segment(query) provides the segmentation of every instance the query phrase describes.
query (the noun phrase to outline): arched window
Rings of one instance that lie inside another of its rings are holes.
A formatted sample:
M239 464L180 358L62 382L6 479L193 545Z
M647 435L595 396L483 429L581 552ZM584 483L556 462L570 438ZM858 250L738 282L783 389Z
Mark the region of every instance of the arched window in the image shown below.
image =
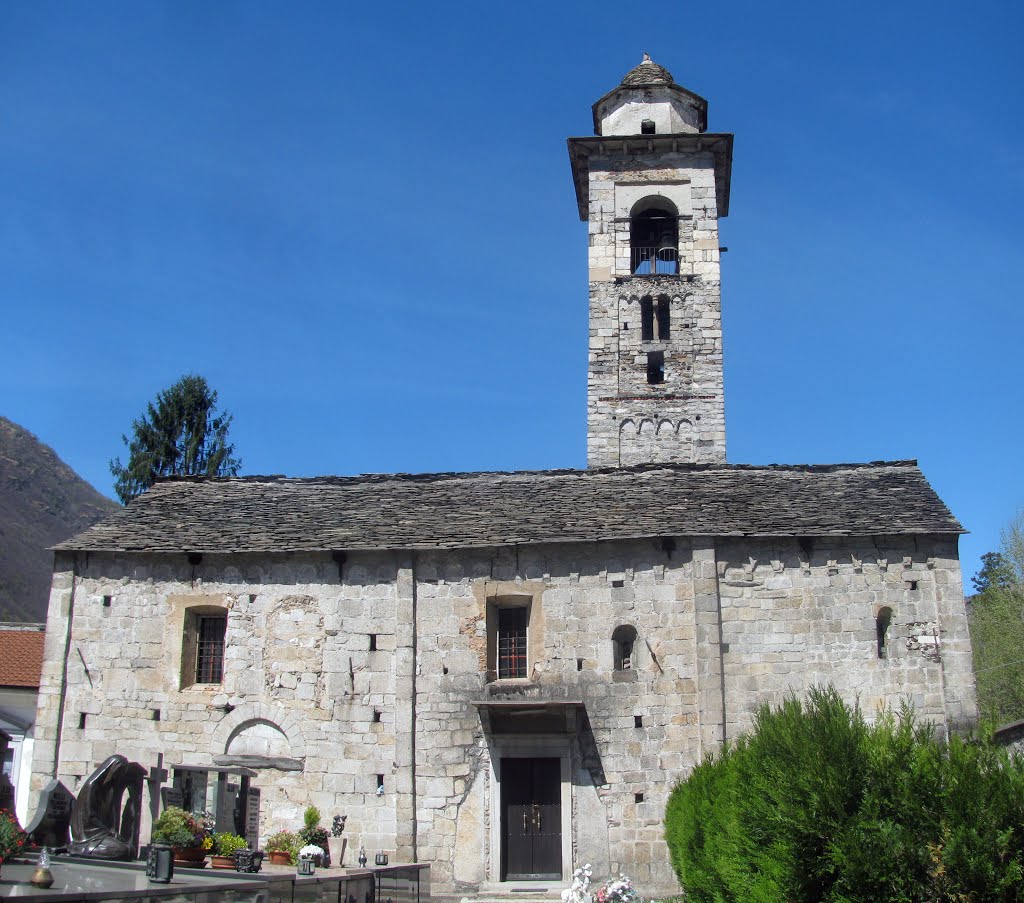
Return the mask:
M630 222L631 272L636 275L655 274L678 274L678 215L672 203L663 198L651 198L639 202L633 209Z
M657 316L658 338L663 341L670 339L670 301L667 296L663 295L658 297L656 312Z
M614 671L629 671L634 670L636 662L635 657L635 651L637 636L635 628L630 625L621 625L615 629L612 636L614 659Z
M654 306L652 300L648 295L640 299L641 323L641 337L642 341L652 341L654 337Z
M880 659L888 658L888 634L892 617L892 610L888 607L883 607L878 613L876 620L877 656Z

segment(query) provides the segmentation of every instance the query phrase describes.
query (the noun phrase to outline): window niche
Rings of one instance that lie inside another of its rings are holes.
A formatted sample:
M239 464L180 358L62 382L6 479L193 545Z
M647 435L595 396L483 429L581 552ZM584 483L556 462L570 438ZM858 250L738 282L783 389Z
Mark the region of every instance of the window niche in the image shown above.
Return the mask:
M487 600L487 681L525 679L530 676L535 658L534 649L536 642L536 625L533 621L534 608L532 596L500 596Z
M636 678L636 659L637 631L632 625L621 625L614 630L612 635L613 657L613 675L615 680L628 680Z
M646 372L648 385L659 385L665 383L665 355L663 351L647 352L647 367Z
M223 677L224 655L227 619L227 609L215 606L193 606L185 611L182 642L181 675L181 688L197 685L221 685Z
M892 609L888 607L884 607L879 610L876 620L877 659L888 659L890 650L889 647L889 633L892 617Z

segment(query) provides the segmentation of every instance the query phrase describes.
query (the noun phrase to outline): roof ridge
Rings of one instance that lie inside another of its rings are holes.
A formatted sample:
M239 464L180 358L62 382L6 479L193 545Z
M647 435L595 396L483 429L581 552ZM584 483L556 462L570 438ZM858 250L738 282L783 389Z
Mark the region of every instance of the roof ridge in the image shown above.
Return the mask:
M426 482L487 477L520 477L575 476L582 477L664 471L692 472L733 471L758 471L833 472L844 470L919 467L917 458L860 462L772 464L710 462L668 462L594 468L560 468L536 470L506 470L370 473L354 474L329 474L313 476L290 476L282 474L227 476L177 475L158 477L154 484L195 483L285 483L306 484L313 483L332 484L388 482Z

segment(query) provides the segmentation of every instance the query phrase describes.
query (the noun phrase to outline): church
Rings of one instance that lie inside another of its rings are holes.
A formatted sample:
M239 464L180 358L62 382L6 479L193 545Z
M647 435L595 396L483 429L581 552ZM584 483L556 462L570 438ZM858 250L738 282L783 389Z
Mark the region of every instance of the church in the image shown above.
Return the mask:
M72 790L115 751L151 769L147 817L159 810L161 789L255 838L301 826L305 806L347 817L348 865L359 851L430 864L435 895L560 886L585 862L598 878L625 872L645 895L677 892L661 827L668 793L699 761L750 728L757 708L828 682L869 713L910 699L920 716L951 732L970 725L977 715L957 544L962 528L912 461L824 465L735 465L726 462L718 221L729 213L733 135L707 131L708 101L675 83L670 72L647 58L593 105L594 135L567 141L578 210L589 231L588 467L584 470L165 480L104 521L56 548L35 746L34 791L56 777Z

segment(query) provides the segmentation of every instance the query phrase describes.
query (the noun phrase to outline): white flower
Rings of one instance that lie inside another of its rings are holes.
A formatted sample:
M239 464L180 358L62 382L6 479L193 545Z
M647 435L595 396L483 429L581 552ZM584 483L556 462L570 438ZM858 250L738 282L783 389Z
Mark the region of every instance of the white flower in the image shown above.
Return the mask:
M301 848L298 854L300 858L311 858L323 856L323 850L318 846L309 844Z

